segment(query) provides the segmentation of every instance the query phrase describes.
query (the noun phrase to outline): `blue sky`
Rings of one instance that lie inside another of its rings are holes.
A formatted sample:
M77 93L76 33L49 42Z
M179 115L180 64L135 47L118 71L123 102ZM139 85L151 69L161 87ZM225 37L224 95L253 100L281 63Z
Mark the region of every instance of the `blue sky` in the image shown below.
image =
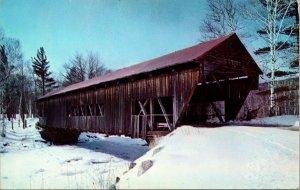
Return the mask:
M105 65L111 69L116 69L144 61L181 49L194 45L199 42L199 25L207 10L207 6L205 0L90 0L0 0L0 25L4 30L7 37L18 38L21 42L25 60L27 60L36 55L37 49L42 46L44 47L52 69L56 72L62 72L62 65L68 61L76 52L85 54L89 51L93 51L97 53Z

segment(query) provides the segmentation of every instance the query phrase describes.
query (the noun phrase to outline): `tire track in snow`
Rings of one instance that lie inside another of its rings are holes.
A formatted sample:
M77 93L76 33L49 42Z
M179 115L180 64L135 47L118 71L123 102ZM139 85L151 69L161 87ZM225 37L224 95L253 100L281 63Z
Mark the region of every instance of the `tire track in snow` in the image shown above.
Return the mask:
M285 161L282 163L280 163L281 167L271 167L264 164L269 162L268 158L270 149L266 148L261 150L265 156L260 156L258 160L256 160L256 156L247 163L247 173L244 175L247 180L247 186L251 189L263 189L264 187L272 187L269 189L276 189L280 188L287 189L291 189L289 180L281 178L277 175L277 171L284 173L290 177L289 171L287 174L286 170L282 170L279 168L287 166L286 164L290 165L290 163ZM276 135L269 138L269 134L264 132L260 130L256 130L252 128L250 129L244 128L245 130L238 128L231 128L229 127L225 129L226 132L238 134L245 137L249 137L258 142L256 143L263 143L267 147L269 146L273 148L277 149L284 154L289 154L293 157L299 157L299 153L293 149L284 144L273 140L270 138L275 138L276 140ZM294 170L290 170L292 168L288 168L291 172L295 172ZM270 181L272 181L272 185L270 186ZM273 170L275 172L269 172ZM297 168L299 167L294 167Z
M299 152L288 147L282 144L271 140L267 138L263 138L248 132L238 130L230 128L226 128L226 130L236 133L246 135L260 140L261 141L265 142L265 143L274 145L279 147L283 149L293 153L297 155L298 156L299 156Z

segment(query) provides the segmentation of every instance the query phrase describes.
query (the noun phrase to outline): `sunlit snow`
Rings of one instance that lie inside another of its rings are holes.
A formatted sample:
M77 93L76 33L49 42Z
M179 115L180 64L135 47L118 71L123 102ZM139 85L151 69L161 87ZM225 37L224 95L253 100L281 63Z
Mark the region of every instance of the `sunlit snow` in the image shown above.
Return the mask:
M250 121L251 125L256 124L275 124L279 127L246 127L247 123L239 124L245 126L231 126L212 128L196 128L189 126L181 126L171 133L157 141L157 145L150 149L143 140L120 136L114 136L106 137L102 134L90 133L81 133L78 143L71 145L54 145L41 139L38 131L34 125L38 119L28 119L29 128L23 129L17 126L17 120L14 120L14 130L11 129L11 123L6 120L6 137L0 137L0 173L0 188L28 188L47 189L52 188L69 189L80 189L84 188L99 189L109 188L115 181L117 176L121 178L120 182L116 184L117 188L229 188L280 188L295 189L299 187L299 118L295 116L281 116L277 117L266 118ZM134 167L128 171L129 166L131 162L137 163ZM146 170L141 167L142 163L149 163ZM292 127L280 127L282 125L289 125Z

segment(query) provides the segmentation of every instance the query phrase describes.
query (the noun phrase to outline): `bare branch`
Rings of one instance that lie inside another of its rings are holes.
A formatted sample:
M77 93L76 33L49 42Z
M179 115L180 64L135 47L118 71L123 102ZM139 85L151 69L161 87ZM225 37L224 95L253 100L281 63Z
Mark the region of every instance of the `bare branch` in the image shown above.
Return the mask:
M234 0L208 0L209 14L207 14L205 18L202 22L200 27L199 27L203 40L207 40L226 35L237 31L238 29L243 28L236 13L237 13L237 8Z
M293 2L293 0L290 0L288 5L286 9L285 10L284 14L281 19L280 25L278 30L281 31L282 25L285 18L289 9L289 8ZM280 34L280 32L278 32L276 38L277 41Z

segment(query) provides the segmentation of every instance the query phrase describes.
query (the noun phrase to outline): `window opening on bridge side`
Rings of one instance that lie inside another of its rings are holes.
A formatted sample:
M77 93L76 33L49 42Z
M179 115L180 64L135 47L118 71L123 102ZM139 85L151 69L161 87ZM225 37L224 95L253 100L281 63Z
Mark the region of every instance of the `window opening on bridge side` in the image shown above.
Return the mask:
M143 99L132 101L132 120L137 120L138 118L136 117L145 117L146 115L147 121L147 126L152 130L168 130L172 128L174 124L173 123L173 97L171 96L166 96L162 97L158 97L147 99ZM136 124L137 121L132 122Z
M104 115L104 110L105 112L104 108L104 104L96 104L93 106L95 106L94 110L95 108L95 114L94 112L95 116L99 116L103 117Z
M75 116L99 116L103 117L104 115L104 104L90 104L88 105L72 106L71 108L67 109L67 115L68 117Z

